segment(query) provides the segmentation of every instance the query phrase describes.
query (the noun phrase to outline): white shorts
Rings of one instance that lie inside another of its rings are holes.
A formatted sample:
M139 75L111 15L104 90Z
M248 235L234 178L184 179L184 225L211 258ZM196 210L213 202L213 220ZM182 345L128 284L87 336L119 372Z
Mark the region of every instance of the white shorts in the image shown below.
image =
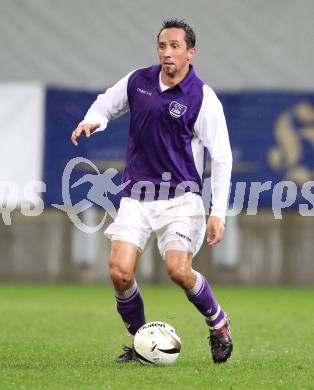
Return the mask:
M114 222L110 224L103 234L112 240L120 240L129 242L138 247L140 251L144 250L148 242L155 234L158 241L158 246L161 256L164 257L166 250L173 249L185 250L190 252L194 257L199 250L203 242L206 229L205 214L202 198L196 194L189 192L181 196L168 200L146 201L140 201L129 198L122 198L119 210Z

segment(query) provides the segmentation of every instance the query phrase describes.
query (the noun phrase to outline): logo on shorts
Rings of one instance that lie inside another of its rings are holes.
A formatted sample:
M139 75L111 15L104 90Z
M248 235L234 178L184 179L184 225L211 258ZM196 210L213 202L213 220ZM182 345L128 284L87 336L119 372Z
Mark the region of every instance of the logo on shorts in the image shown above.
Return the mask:
M177 232L176 231L176 235L177 235L182 238L186 239L187 241L191 242L191 238L181 233Z
M175 118L179 118L180 117L186 112L187 106L181 104L175 101L172 101L169 106L169 111L171 116Z

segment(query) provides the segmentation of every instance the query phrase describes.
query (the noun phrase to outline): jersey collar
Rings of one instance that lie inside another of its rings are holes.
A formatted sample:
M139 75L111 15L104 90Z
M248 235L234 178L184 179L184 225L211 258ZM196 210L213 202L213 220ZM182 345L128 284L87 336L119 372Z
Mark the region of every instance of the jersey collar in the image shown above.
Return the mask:
M183 80L179 83L173 87L169 88L169 90L173 89L180 88L185 95L188 91L196 76L193 65L189 64L189 71ZM155 65L151 67L150 77L155 86L161 94L161 92L159 84L159 76L161 69L161 65Z

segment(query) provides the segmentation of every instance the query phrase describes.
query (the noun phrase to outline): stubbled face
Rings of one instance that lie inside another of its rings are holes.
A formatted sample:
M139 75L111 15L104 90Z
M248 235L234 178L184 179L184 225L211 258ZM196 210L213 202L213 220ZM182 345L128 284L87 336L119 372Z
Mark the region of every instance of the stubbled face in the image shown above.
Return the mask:
M173 78L187 72L189 65L189 61L194 57L195 53L195 48L188 49L185 39L185 31L181 29L177 28L167 28L162 31L159 36L158 45L157 49L160 62L162 66L162 70L168 77Z

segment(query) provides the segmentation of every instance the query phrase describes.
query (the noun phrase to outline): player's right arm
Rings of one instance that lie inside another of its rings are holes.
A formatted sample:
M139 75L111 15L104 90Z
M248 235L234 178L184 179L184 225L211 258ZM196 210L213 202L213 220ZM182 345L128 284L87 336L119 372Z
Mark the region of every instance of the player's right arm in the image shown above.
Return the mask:
M88 137L95 132L104 130L107 126L109 121L115 119L125 112L129 110L127 92L128 79L133 72L132 72L120 80L111 88L107 89L105 93L98 95L96 99L87 112L83 120L72 133L71 138L72 143L76 146L78 145L78 139L80 136L84 136Z
M89 136L98 129L101 125L100 123L90 124L86 123L88 124L79 124L76 129L72 132L71 139L72 143L76 146L78 145L77 139L81 136L91 137Z

